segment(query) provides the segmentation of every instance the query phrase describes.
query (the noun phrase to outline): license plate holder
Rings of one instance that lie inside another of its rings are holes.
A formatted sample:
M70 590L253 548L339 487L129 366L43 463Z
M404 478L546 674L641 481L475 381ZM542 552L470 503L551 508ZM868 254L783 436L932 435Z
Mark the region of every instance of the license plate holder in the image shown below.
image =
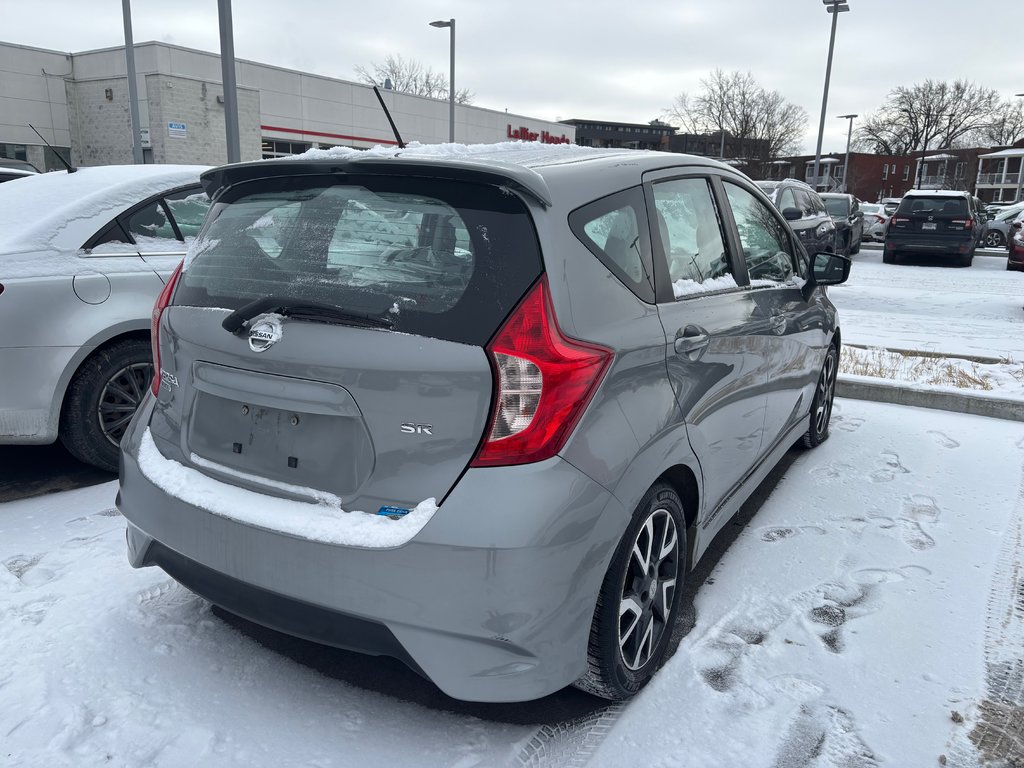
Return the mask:
M922 225L922 230L933 231L937 229L937 224L934 222L923 222Z

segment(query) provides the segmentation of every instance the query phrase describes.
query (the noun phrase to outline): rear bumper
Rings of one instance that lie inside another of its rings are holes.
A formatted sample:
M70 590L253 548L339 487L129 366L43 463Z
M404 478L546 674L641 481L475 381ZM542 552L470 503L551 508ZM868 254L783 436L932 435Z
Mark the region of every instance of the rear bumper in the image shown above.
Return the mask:
M147 401L124 439L118 507L128 521L128 555L133 566L158 565L187 587L232 612L275 629L344 648L399 658L455 698L482 701L520 701L542 697L571 683L585 671L586 650L594 605L612 552L629 514L608 492L559 457L531 466L469 470L424 528L408 543L391 549L371 549L322 543L249 525L184 502L160 488L138 468L139 443L152 407Z
M975 246L975 241L973 235L967 237L959 236L926 236L919 233L894 235L890 232L885 239L885 250L910 254L929 255L961 255L970 253Z

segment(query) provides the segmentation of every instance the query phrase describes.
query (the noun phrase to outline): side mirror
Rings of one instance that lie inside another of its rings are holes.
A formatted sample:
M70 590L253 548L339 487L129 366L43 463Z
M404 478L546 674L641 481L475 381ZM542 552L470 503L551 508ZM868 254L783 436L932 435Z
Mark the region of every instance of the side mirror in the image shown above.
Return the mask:
M842 284L848 280L852 262L850 258L839 254L820 252L813 255L809 261L808 279L803 290L805 300L808 300L815 287Z
M802 213L800 209L793 207L788 207L790 208L785 208L782 212L784 218L788 221L794 221L802 219Z

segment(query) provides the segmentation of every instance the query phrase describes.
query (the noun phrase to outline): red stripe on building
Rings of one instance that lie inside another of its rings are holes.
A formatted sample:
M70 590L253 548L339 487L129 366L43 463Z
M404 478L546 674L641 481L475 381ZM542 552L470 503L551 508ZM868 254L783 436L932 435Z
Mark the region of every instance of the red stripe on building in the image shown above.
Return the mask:
M264 125L261 125L261 130L330 138L343 140L358 141L370 143L397 146L398 141L339 134L325 132L306 130Z

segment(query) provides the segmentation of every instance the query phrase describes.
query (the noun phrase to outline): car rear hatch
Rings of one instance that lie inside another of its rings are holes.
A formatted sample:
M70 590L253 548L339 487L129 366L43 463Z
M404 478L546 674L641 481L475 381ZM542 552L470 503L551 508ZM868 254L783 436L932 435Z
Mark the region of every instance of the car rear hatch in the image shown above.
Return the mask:
M927 238L968 240L973 237L973 228L975 224L965 198L938 196L933 197L916 196L904 198L890 222L889 230L892 235L912 235L916 237Z
M237 180L218 175L210 217L185 263L169 305L159 318L159 393L149 427L163 455L228 483L287 497L337 500L347 510L407 509L428 498L442 500L476 454L487 429L493 394L492 362L484 347L543 271L538 241L526 203L506 187L487 181L397 173L313 172L300 163L289 176L286 162L274 164L266 177Z

